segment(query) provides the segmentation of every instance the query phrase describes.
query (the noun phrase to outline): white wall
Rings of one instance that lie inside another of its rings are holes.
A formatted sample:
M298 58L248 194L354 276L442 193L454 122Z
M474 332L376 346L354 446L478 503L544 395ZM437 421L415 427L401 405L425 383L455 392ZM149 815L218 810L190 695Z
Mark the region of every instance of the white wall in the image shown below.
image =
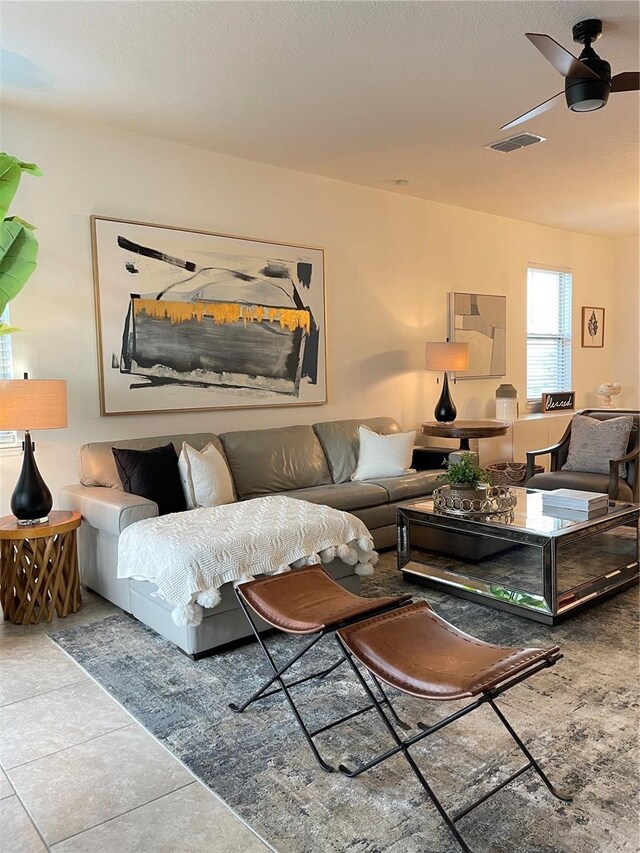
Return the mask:
M612 311L613 245L610 241L406 197L251 162L102 127L5 108L3 112L2 149L42 166L44 178L24 177L13 211L38 226L41 251L38 270L12 305L12 321L26 331L14 336L16 376L26 369L33 378L67 378L69 387L69 429L36 434L40 467L52 490L76 479L74 449L83 441L178 432L255 428L355 416L392 415L409 429L430 418L439 392L434 375L420 371L424 341L446 337L447 292L455 289L508 295L508 362L506 379L525 393L525 292L527 263L572 268L574 276L574 381L579 405L597 402L591 388L613 375L615 335L610 333L602 351L579 348L580 306L594 303ZM330 402L327 406L100 418L89 222L91 213L324 247L326 254ZM459 382L453 392L461 417L492 416L497 379ZM19 454L0 457L0 512L6 512L20 462Z
M620 382L623 387L621 394L616 398L616 405L636 408L640 407L640 275L639 251L640 245L637 237L616 241L614 245L614 300L613 321L609 326L608 334L615 336L613 352L612 375L609 380Z

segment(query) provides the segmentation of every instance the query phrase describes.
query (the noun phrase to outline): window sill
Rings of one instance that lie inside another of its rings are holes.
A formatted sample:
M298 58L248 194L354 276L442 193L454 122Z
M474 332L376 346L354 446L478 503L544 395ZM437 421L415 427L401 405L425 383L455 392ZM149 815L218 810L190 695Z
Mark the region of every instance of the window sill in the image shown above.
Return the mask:
M4 457L17 456L22 454L22 442L14 444L6 445L0 445L0 457Z

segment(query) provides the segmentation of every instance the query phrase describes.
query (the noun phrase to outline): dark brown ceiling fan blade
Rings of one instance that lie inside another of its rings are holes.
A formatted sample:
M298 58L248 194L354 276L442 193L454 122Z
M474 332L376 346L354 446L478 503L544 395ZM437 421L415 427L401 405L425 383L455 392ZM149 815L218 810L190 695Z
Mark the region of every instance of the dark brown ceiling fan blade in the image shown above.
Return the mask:
M537 106L501 127L500 130L506 130L532 119L542 114L552 108L557 104L556 98L564 94L563 90Z
M556 69L563 77L582 78L594 78L598 79L598 75L551 37L545 34L526 33L526 36L531 42Z
M622 72L612 77L611 84L611 92L634 91L640 90L640 72Z

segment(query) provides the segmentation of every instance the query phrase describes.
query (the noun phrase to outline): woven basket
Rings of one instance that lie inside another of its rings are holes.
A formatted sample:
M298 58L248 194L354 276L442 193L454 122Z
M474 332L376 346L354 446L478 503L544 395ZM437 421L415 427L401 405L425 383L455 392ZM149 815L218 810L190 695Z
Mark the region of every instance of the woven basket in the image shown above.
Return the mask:
M527 467L526 463L515 462L492 463L485 467L489 473L491 480L491 484L495 486L524 485L526 480L526 475ZM545 469L542 465L534 465L534 474L543 473Z

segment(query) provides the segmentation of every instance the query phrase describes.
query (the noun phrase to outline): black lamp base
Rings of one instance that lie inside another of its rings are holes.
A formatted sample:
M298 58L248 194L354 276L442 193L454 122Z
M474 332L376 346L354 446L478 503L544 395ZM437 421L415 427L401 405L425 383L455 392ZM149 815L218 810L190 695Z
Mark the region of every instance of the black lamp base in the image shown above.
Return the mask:
M449 389L448 376L445 370L443 377L443 384L441 394L434 411L434 416L436 421L444 423L454 422L457 415L457 409L451 397Z
M35 459L33 445L29 431L25 431L23 462L21 472L11 498L10 507L19 524L24 525L31 525L46 522L53 503L51 494L38 470Z

